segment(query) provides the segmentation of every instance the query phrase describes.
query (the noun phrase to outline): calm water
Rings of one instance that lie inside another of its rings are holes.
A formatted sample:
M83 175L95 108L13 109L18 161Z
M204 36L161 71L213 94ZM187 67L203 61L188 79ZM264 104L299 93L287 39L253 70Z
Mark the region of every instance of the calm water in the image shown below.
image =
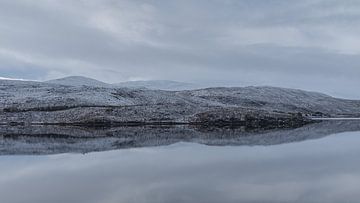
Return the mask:
M107 203L129 202L134 203L151 202L155 203L168 202L194 202L198 203L227 202L354 202L359 202L360 196L360 131L352 131L333 134L318 138L286 143L270 145L211 146L187 142L179 142L168 145L161 146L130 148L82 154L24 155L0 155L0 203L62 203L66 202Z

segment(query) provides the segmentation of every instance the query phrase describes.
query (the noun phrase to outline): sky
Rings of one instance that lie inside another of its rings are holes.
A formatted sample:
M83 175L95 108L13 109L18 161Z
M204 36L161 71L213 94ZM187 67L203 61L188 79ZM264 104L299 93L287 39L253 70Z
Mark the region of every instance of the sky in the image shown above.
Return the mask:
M267 85L302 89L322 92L342 98L360 99L360 25L360 0L196 0L61 0L2 0L0 4L0 77L36 80L46 80L75 75L86 76L110 83L137 80L172 80L216 86L234 86Z

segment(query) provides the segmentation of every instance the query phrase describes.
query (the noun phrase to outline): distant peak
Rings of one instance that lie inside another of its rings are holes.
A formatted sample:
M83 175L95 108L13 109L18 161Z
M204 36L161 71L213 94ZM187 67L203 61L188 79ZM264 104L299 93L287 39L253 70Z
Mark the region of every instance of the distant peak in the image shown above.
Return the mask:
M95 79L82 76L67 76L69 77L65 77L57 79L45 81L47 83L58 84L62 85L75 86L94 86L107 87L111 85Z

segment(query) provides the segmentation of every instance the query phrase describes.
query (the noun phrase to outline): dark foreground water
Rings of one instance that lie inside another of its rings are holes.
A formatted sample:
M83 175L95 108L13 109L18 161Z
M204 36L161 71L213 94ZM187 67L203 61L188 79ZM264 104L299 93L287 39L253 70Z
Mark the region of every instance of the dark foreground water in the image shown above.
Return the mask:
M162 137L157 143L152 135L147 138L151 140L131 142L128 140L115 150L85 153L74 153L84 140L65 143L57 137L48 138L41 144L21 137L11 138L10 134L1 139L0 174L0 203L7 203L102 203L140 203L145 202L162 203L193 202L197 203L240 202L338 202L357 203L360 199L360 138L359 123L347 127L345 123L327 125L313 126L287 131L269 132L243 136L230 135L230 139L223 134L223 143L218 136L216 142L211 142L214 137L198 137L201 135L186 136L176 141L167 139L172 136ZM60 145L70 152L57 154ZM334 133L329 133L330 126L335 126ZM349 130L339 130L340 126L346 126ZM302 138L295 140L291 133ZM106 141L102 146L108 146ZM14 148L7 148L8 144ZM84 150L89 150L88 145Z

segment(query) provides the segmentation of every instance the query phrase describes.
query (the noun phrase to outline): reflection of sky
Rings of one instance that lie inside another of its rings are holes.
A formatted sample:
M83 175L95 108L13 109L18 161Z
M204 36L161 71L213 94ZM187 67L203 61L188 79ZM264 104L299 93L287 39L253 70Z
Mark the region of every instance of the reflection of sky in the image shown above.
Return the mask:
M182 143L171 146L113 151L82 155L76 154L67 154L47 156L6 156L0 157L0 192L1 202L11 203L16 202L60 202L95 202L132 202L136 203L147 202L262 202L357 202L360 197L358 190L360 186L360 164L358 160L360 152L360 131L329 136L322 139L282 145L261 147L213 147L194 144Z

